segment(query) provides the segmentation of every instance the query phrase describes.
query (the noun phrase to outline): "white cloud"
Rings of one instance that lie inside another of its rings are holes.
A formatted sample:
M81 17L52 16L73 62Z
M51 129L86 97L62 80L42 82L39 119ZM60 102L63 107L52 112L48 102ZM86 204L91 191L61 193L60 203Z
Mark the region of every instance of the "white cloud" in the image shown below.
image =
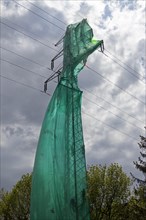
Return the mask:
M85 67L79 76L79 85L84 88L91 91L91 94L84 90L82 110L91 116L84 114L82 115L86 150L87 163L104 163L119 162L127 173L131 172L138 174L133 165L133 161L137 160L139 153L138 144L140 131L137 126L143 129L144 125L144 105L106 80L101 77L102 76L126 90L139 99L144 100L144 84L139 83L128 71L112 61L111 57L123 65L117 58L131 67L144 76L145 71L144 66L144 42L145 38L143 18L144 18L144 1L137 1L121 3L120 1L33 1L32 2L67 24L73 23L81 20L81 17L87 17L89 23L93 29L96 38L104 40L107 57L97 51L92 54L88 60L87 65L91 67L99 73L94 73ZM2 124L3 128L2 133L2 146L3 164L2 169L3 187L10 188L20 177L25 172L31 172L40 128L50 97L46 96L41 93L6 80L2 78ZM2 58L6 59L16 64L47 77L50 75L49 67L51 58L55 56L55 51L19 33L14 30L2 25L2 37L3 47L22 55L39 63L46 67L43 68L9 52L2 50ZM22 31L21 28L11 23L12 19L15 24L23 26L23 32L56 49L53 44L59 40L63 33L60 29L44 21L39 17L34 15L30 12L22 7L16 7L16 5L12 0L7 6L2 0L2 16L10 20L2 20L10 26ZM45 78L27 72L19 68L2 61L2 74L8 77L42 90ZM65 25L46 14L25 1L21 1L20 3L31 9L55 24L65 29ZM51 94L53 93L56 84L50 83L48 87ZM127 122L123 121L114 115L124 118ZM130 71L135 74L137 73L125 66ZM88 102L86 97L95 103ZM134 140L128 136L131 136L138 140ZM108 53L109 50L115 57ZM31 35L31 32L36 35Z

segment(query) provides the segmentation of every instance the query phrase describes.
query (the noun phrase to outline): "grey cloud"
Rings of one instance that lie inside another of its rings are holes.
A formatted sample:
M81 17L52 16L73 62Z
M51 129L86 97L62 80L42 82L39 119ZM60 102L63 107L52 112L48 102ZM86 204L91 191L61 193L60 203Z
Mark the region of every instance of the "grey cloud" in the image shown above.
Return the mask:
M5 138L6 136L7 140L7 144L3 146L3 143L2 145L1 152L1 162L2 166L1 179L1 186L7 189L10 189L22 175L28 172L31 172L33 163L38 140L38 134L31 129L30 127L26 127L22 125L19 125L14 127L14 125L8 126L7 126L3 129L2 138L2 143Z
M121 11L125 9L126 6L129 10L133 10L137 8L137 0L130 1L126 0L122 1L118 1L118 4L121 10Z
M9 139L10 136L13 136L15 134L17 136L24 134L23 133L23 129L20 127L16 127L6 126L3 130L3 131Z
M138 154L139 153L138 148L132 149L131 139L126 139L120 143L119 141L118 145L116 145L108 140L104 139L106 140L102 139L101 141L98 140L97 144L95 144L93 145L89 155L86 155L88 164L102 164L102 165L106 164L108 165L115 162L120 164L123 168L126 173L130 176L130 172L134 173L135 175L140 176L139 172L137 171L136 170L133 163L133 160L137 160ZM116 131L115 136L117 133ZM114 135L113 138L114 140Z
M106 5L104 9L104 14L102 14L102 18L106 20L108 18L108 16L111 20L113 16L112 15L112 11L110 9L109 5Z
M4 135L7 136L2 148L2 184L5 188L10 189L22 175L27 172L31 172L40 131L45 112L48 104L51 97L47 96L42 93L15 83L2 79L2 123ZM123 166L126 171L136 173L132 161L137 159L138 151L134 149L135 143L132 139L112 129L93 118L88 118L84 114L84 134L85 138L88 143L87 149L92 148L87 157L88 164L96 163L106 164L104 163L118 162ZM79 86L84 87L92 91L100 97L103 97L110 102L141 119L144 114L143 104L138 103L134 105L135 113L132 105L130 108L130 103L121 103L125 93L119 92L118 88L105 81L98 75L84 68L84 71L79 74ZM15 32L14 30L2 26L2 37L3 47L7 48L29 58L38 62L46 67L50 67L50 61L56 52L41 44ZM8 52L2 50L2 57L39 74L46 76L46 78L43 78L3 62L1 71L6 76L39 89L43 90L44 81L52 73L46 68L42 68L35 64ZM42 42L58 50L60 50L52 45L58 41L64 32L51 24L47 23L28 11L27 13L19 17L17 13L7 19L19 25L23 26L23 31L28 34L35 33ZM116 72L118 68L99 53L95 51L94 56L90 56L87 64L110 80L113 75L121 87L127 88L131 85L135 85L138 91L139 88L137 82L132 80L128 74L119 69L120 80ZM92 112L96 118L108 123L114 127L135 137L139 136L139 130L135 129L123 122L119 119L113 116L90 103L87 103L84 99L83 107L88 113ZM114 27L109 29L99 14L97 19L100 21L99 32L102 28L103 33L108 34L105 44L107 48L112 48L112 51L116 51L121 44L119 49L121 57L124 53L125 48L121 42L120 29L117 33L113 32ZM49 13L68 24L67 16L65 12L61 12L52 8L46 7L44 2L34 2ZM134 58L140 57L135 66L137 71L143 67L143 40L141 40L135 49ZM65 26L34 7L30 6L32 10L36 10L38 13L61 27L65 28ZM88 94L89 100L91 96L94 101L101 104L107 109L113 110L110 105L98 98ZM92 8L88 7L88 3L81 3L79 12L82 14L88 14ZM55 88L56 84L51 82L48 86L48 92L52 95ZM133 60L132 55L127 61L128 66ZM126 83L124 84L122 76L126 76ZM13 7L12 2L7 7ZM117 109L116 114L121 114ZM128 155L132 148L131 156ZM129 120L128 116L124 117ZM36 35L30 35L33 37Z
M89 6L86 2L82 2L80 5L79 13L83 14L84 16L85 14L88 15L88 13L92 10L92 6Z

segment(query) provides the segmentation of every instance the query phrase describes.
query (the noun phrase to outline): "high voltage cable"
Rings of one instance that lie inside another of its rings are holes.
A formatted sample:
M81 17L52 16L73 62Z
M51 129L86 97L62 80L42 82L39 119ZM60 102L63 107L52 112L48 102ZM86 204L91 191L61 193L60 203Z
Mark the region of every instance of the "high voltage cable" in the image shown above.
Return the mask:
M27 60L31 62L41 66L43 68L52 70L50 68L46 67L45 67L37 62L28 58L21 55L12 51L2 47L0 47L1 48L4 50L5 50L14 54ZM83 89L85 90L89 93L94 95L94 96L103 100L109 104L116 108L122 112L123 112L129 116L135 119L136 120L140 121L141 122L143 121L141 121L137 119L133 116L128 114L127 112L123 111L119 108L118 107L113 105L109 102L102 98L94 94L90 91L84 88ZM58 67L57 68L62 64L60 63ZM29 70L24 69L27 71Z
M90 102L100 107L101 108L102 108L107 111L111 113L117 117L123 120L124 121L125 121L130 124L133 125L139 129L140 128L141 130L141 128L129 122L122 118L123 117L118 116L112 112L106 109L102 106L101 106L94 102L85 97L84 98L86 99ZM24 70L32 73L36 75L36 74L44 78L46 78L46 77L37 73L27 69L23 67L8 61L9 60L1 59L3 61L15 66L20 68ZM55 77L56 79L56 76Z
M109 58L114 62L120 66L124 69L126 70L136 78L143 83L144 83L142 79L141 79L136 75L131 72L126 68L119 63L115 60L109 56L104 53L103 54Z
M132 138L132 139L137 141L137 139L132 136L127 134L128 133L123 132L116 128L104 122L99 119L96 118L89 114L84 112L83 110L82 113L100 122L113 129L121 133L122 134L123 134L131 138Z
M38 74L38 73L31 71L23 67L8 61L9 60L2 60L6 62L7 62L12 65L16 66L25 70L26 71L33 72L31 73L37 74ZM131 114L130 116L127 112L123 112L125 113L131 117L137 120L139 119L134 118ZM90 92L90 93L101 99L103 98L99 97L94 94ZM121 112L122 110L121 109L115 106L114 107L120 110ZM28 60L37 64L39 64L29 59ZM18 54L14 52L15 55L16 54L21 57L21 55ZM103 99L105 101L111 105L112 105L112 104ZM39 74L40 76L46 78L46 77ZM23 58L27 59L27 58L22 56ZM9 50L6 49L8 52ZM88 90L85 91L89 92ZM141 122L143 121L138 120ZM11 51L9 52L11 52L14 53ZM6 48L2 48L4 49Z
M1 23L6 26L12 29L13 29L18 32L36 41L42 44L47 47L48 47L58 53L63 49L58 50L56 49L55 49L39 40L35 38L34 38L31 36L27 34L26 34L23 32L11 26L4 22L0 21L0 23ZM9 21L9 20L4 18L4 20L8 21L9 22L14 25L24 29L23 27L13 22ZM29 32L35 36L39 37L39 36L31 32ZM86 32L85 32L83 36L82 34L82 37L85 36ZM64 49L65 49L68 47L66 46ZM78 39L81 37L76 38ZM47 41L50 43L48 40Z
M47 47L48 47L58 53L58 51L59 53L61 49L59 50L55 49L50 46L35 38L17 29L9 25L4 22L0 21L0 23L1 23L6 26L24 35L38 42ZM13 22L9 21L8 19L4 19L15 25L16 26L20 27L24 29L22 26L18 25ZM38 37L37 35L30 32L32 34ZM64 49L65 49L68 47L66 46ZM82 36L86 36L84 35L86 34L82 35Z
M20 66L16 64L15 64L3 59L1 59L1 60L6 62L17 67L24 69L26 71L28 71L35 74L37 74L39 73L34 72L22 67L23 66ZM90 102L94 104L95 104L100 107L100 108L104 108L102 109L107 110L105 108L92 101L85 97L85 99L86 99ZM127 121L119 116L118 116L112 112L108 111L111 113L117 117L118 117L123 120L132 125L133 125L133 124ZM40 76L46 78L46 77L39 74L39 75ZM139 128L139 127L135 125L135 126Z
M82 89L93 95L98 98L104 101L112 106L125 114L126 114L132 118L142 123L144 122L134 117L133 115L129 114L120 108L114 105L103 98L100 97L93 93L89 90L88 90L83 87L80 89Z
M2 61L9 63L9 64L20 68L24 70L32 73L41 77L45 78L46 80L46 76L40 74L27 69L23 67L13 63L9 61L4 59L0 59Z
M49 48L55 51L56 52L57 52L59 51L55 49L44 43L37 39L32 37L32 36L29 35L24 33L25 32L20 31L17 29L8 25L5 23L1 21L0 23L1 23L6 26L24 35L36 41Z
M21 85L29 88L37 91L45 94L44 91L40 90L39 89L24 83L20 82L17 81L8 77L1 75L0 76L0 77L4 78L17 84L20 84ZM48 94L47 92L46 94L50 96L49 92Z
M27 0L24 0L30 3L28 4L30 4L42 11L52 17L65 25L66 25L68 24L62 21L56 17L50 14L46 11L43 9L39 7L33 3Z
M36 15L40 17L46 21L59 28L65 31L65 30L61 28L57 25L44 18L38 14L33 11L18 3L17 1L13 0L14 2L22 7L23 7L31 12ZM111 59L116 63L126 70L131 74L141 81L143 82L141 79L131 72L116 61L109 57ZM26 1L38 8L46 13L51 16L55 19L55 18L61 22L64 23L64 22L59 19L58 19L54 16L51 15L44 10L34 4L29 2L30 1ZM138 73L140 76L142 75ZM120 62L124 63L121 61L120 61ZM131 68L133 70L130 66L129 68ZM106 51L108 51L107 49Z
M18 25L18 24L13 22L8 19L4 18L2 18L2 20L6 20L5 21L10 23L11 24L15 26L18 26L16 27L23 29L26 33L25 27L24 27L20 25ZM29 30L29 33L33 35L38 38L40 38L40 36L34 33ZM44 40L50 43L50 41L49 41L46 39ZM18 30L18 29L17 28L17 30ZM27 32L28 32L28 31L27 30ZM57 51L56 50L56 52L57 52Z
M103 78L104 78L104 80L109 82L115 86L129 95L135 99L136 99L140 102L145 105L145 104L146 103L141 100L137 98L137 97L125 90L121 87L111 81L103 76L101 74L90 67L86 65L86 67L90 70Z
M26 36L31 38L36 41L37 41L45 46L46 46L55 51L57 52L59 51L53 48L48 45L45 44L37 39L30 36L22 32L17 29L10 26L3 22L0 22L3 24L9 27L10 28L14 29L16 31L21 33L22 34L26 35ZM118 64L123 68L125 69L124 67L110 57L108 55L108 57ZM140 77L137 77L126 69L129 73L130 73L141 81L144 82L138 78ZM121 88L120 87L120 89L121 89ZM125 91L125 90L124 89L124 91ZM129 94L130 94L130 93L129 92Z
M27 69L23 67L13 63L7 60L3 59L1 59L1 60L10 64L18 67L22 69L32 73L35 74L36 74L44 78L47 78L45 76L41 75L40 74ZM86 67L93 71L93 72L97 73L104 78L104 79L109 81L118 87L131 96L135 98L141 102L145 104L145 103L136 97L134 96L130 93L125 90L124 90L112 82L106 78L104 77L96 71L86 65Z
M10 62L6 60L2 60L6 62L7 62L12 65L16 66L23 69L32 73L40 75L42 77L46 78L46 77L34 72L27 69L23 67L16 64ZM23 56L23 58L24 58L24 57ZM26 59L27 59L27 58L26 57ZM38 64L38 63L37 62L37 64ZM124 91L125 91L125 90L124 89ZM131 115L130 114L130 116L131 116Z
M51 68L50 68L46 66L44 66L37 62L28 58L17 53L8 49L1 47L0 48L6 51L14 54L18 56L31 62L38 65L43 68L46 69L48 69L52 71Z
M133 137L124 132L123 132L116 128L98 119L94 117L89 114L82 111L83 113L84 114L85 114L94 119L101 122L102 123L111 128L119 132L120 133L125 135L131 138L132 138L132 139L137 141L138 140ZM37 91L41 93L44 93L45 94L44 92L34 87L28 85L21 82L19 82L15 80L8 77L6 77L2 75L0 75L0 77L1 77L13 82L14 83L24 86ZM50 97L50 95L48 92L47 95L49 95Z
M124 89L123 91L127 93ZM129 93L129 95L132 95L133 97L133 95ZM142 101L138 99L138 100L142 102ZM137 99L135 96L134 97ZM48 46L47 44L46 46ZM53 49L52 47L51 49ZM8 25L7 24L7 26L8 26ZM23 32L23 34L24 34L24 33ZM57 50L57 52L58 52L58 51ZM120 89L121 89L121 88L120 87Z
M120 89L126 93L139 101L144 104L146 104L141 100L139 99L135 96L128 92L122 88L115 84L111 81L104 77L96 71L91 68L90 67L86 65L87 69L88 68L99 75L106 80L116 86ZM16 29L11 27L3 22L0 22L11 28L25 35L32 38L32 39L35 39L33 38L32 37L27 35L22 32L21 32ZM52 49L58 52L58 51L53 48L49 46L44 44L46 46L47 46ZM39 40L36 41L41 42Z
M18 1L13 0L14 2L27 10L38 16L43 19L47 22L48 22L62 30L65 31L64 29L63 29L57 25L51 22L40 15L29 9L17 2ZM67 23L65 23L56 17L51 15L47 12L34 4L26 0L30 4L46 13L50 16L65 24ZM124 67L116 61L111 58L111 59L119 65L126 70L131 74L138 79L143 82L141 79L131 72L126 68ZM132 68L127 65L129 68L133 70ZM110 53L107 49L106 51ZM138 73L140 76L142 75ZM120 62L124 63L121 61L120 61ZM135 69L134 71L136 72ZM124 65L126 65L125 63Z
M119 89L123 91L129 95L136 99L142 103L145 104L142 100L139 99L135 96L125 90L108 79L101 75L101 74L94 70L90 67L86 65L87 68L99 75L107 81L119 88ZM35 39L32 37L20 31L19 31L16 29L8 25L3 22L0 22L3 24L9 27L10 28L14 29L14 30L23 34L27 36L28 37L32 38L32 39L37 41L45 46L46 46L53 50L58 52L59 51L43 43L36 39Z
M138 99L138 100L142 102L142 101ZM111 127L114 129L116 128ZM126 135L128 134L123 133ZM132 136L127 135L130 137ZM127 93L125 90L124 91ZM93 118L92 115L91 117ZM98 120L97 118L96 120ZM121 88L120 87L120 89L121 89ZM130 93L130 95L131 95L131 94ZM133 95L132 94L132 96L133 96ZM136 97L136 99L137 99L137 98ZM104 122L104 124L105 124L105 123ZM109 126L109 125L108 124L108 126ZM121 132L120 131L120 133L121 133ZM136 140L136 139L135 138L135 140Z
M117 117L129 124L133 126L138 128L138 129L142 130L140 127L130 122L123 118L118 115L117 115L104 107L98 104L90 99L90 100L86 97L84 95L84 99L88 100L88 102L92 103L97 106L112 114Z
M55 26L61 30L65 31L66 30L62 28L52 22L51 22L45 18L35 12L30 9L29 9L23 5L22 5L16 1L15 0L11 0L13 1L18 5L24 8L32 13L37 16L49 23Z
M116 57L118 56L114 56L109 50L105 49L109 54L122 63L133 71L139 75L143 77L143 76L131 67L122 61L118 58Z

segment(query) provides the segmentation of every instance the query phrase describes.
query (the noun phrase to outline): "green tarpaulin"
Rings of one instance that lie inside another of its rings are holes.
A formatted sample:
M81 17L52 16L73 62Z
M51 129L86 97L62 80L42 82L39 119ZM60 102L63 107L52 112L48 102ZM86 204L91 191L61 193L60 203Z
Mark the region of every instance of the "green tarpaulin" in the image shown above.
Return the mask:
M89 220L90 218L87 196L86 170L85 155L85 150L83 138L81 114L81 103L82 93L78 87L77 78L78 74L84 66L89 55L97 48L102 45L103 41L99 41L93 40L93 32L86 19L83 19L80 23L68 25L63 42L63 69L60 76L60 80L49 104L46 112L41 131L37 149L33 172L31 198L31 220Z

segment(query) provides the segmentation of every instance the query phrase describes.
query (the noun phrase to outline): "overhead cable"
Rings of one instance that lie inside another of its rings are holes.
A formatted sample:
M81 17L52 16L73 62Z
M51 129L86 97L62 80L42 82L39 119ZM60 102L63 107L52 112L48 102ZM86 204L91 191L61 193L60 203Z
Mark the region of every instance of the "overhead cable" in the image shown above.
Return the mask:
M130 66L125 63L118 58L116 57L118 56L113 55L109 50L105 49L106 51L116 59L122 63L136 73L142 77L143 77L143 76Z
M17 56L27 60L35 64L36 64L45 69L48 69L52 71L51 68L50 68L46 66L44 66L37 62L33 60L31 60L31 59L21 55L11 50L7 49L3 47L0 47L2 49L6 51L14 54L17 55Z
M11 65L15 66L24 70L32 73L41 77L46 78L46 76L40 74L33 71L27 69L23 67L9 61L4 59L0 59L2 61L9 63Z
M121 90L125 92L123 93L126 93L132 97L140 102L145 105L145 102L141 100L132 94L125 90L121 87L118 85L114 83L110 80L106 78L98 72L92 68L86 65L87 68L101 77L105 79L104 80L109 82Z
M84 100L85 99L89 102L99 107L100 108L101 108L110 113L122 120L131 125L138 128L138 129L142 130L140 127L135 124L132 123L123 118L118 115L117 115L104 107L98 104L90 99L88 99L88 98L84 96Z
M98 121L111 128L119 132L120 133L125 135L131 138L132 138L132 139L137 141L137 139L132 136L127 134L128 133L123 132L116 128L106 123L101 120L94 117L92 116L94 115L91 115L83 111L82 112L82 113L92 118L97 121Z
M24 35L34 40L47 47L55 51L56 52L57 52L59 51L55 49L46 44L35 38L27 34L26 34L23 32L13 27L12 27L5 23L1 21L0 23L1 23L6 26Z
M30 9L21 4L14 0L11 1L13 1L18 5L24 8L32 13L37 16L49 23L63 31L64 31L66 30L57 25L52 22L51 22L47 19L38 14Z
M97 98L100 99L109 104L115 108L122 112L128 116L129 116L134 119L142 123L144 122L142 121L137 118L136 118L132 115L123 110L117 106L113 105L113 104L102 97L100 97L96 94L95 94L89 90L85 89L87 88L82 87L81 89L85 90L86 92L91 94Z
M51 17L57 20L63 24L66 25L68 24L62 21L56 17L52 15L45 10L39 7L33 3L27 0L24 0L30 3L28 4L30 4L42 11Z
M142 79L141 79L136 75L130 71L122 65L119 63L114 59L109 56L107 56L108 55L104 53L102 54L106 55L106 57L107 57L120 66L127 71L141 82L144 83Z
M116 128L98 119L94 117L89 114L84 112L83 110L82 113L98 121L99 121L105 125L117 131L122 134L124 134L124 135L129 137L132 138L132 139L137 141L137 139L136 139L130 135L126 134L128 133L123 132ZM5 75L0 75L0 77L1 77L13 82L14 83L24 86L37 91L45 94L47 93L45 93L42 91L36 88L29 85L25 84L21 82L19 82L15 80L8 77L3 76ZM50 94L49 93L46 94L50 96Z

